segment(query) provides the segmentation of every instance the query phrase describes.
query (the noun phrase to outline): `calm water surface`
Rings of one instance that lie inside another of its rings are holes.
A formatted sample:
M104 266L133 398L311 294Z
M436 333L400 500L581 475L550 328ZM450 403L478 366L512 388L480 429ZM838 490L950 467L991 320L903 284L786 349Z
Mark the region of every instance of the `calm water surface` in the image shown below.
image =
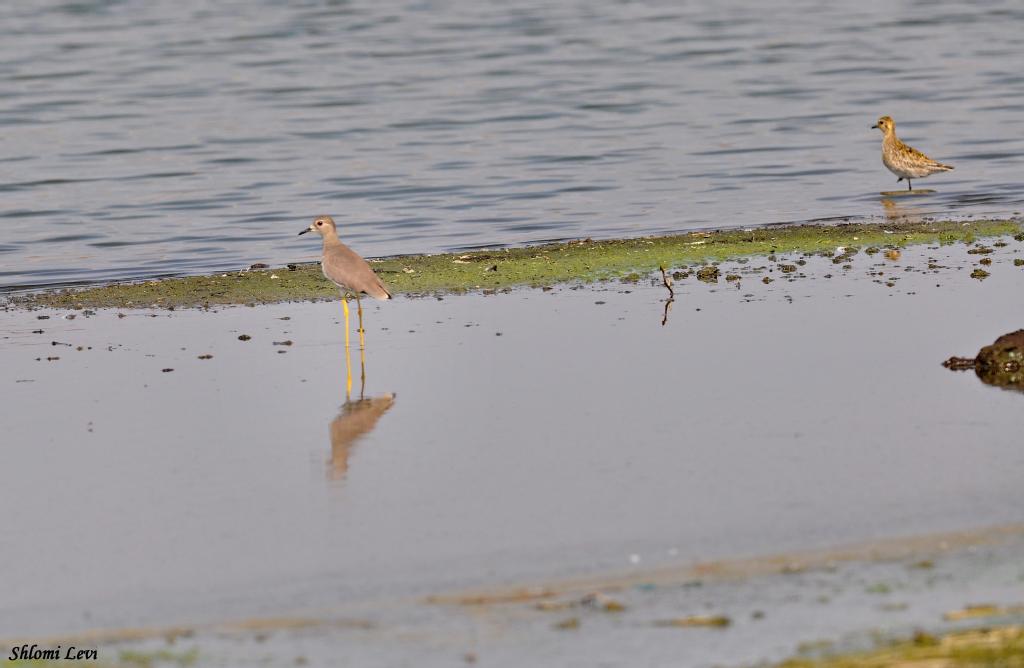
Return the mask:
M5 524L0 536L0 630L8 637L285 614L363 601L406 598L460 588L773 553L1022 521L1024 460L1019 429L1024 393L984 385L973 373L948 372L939 363L952 355L968 355L1022 324L1015 305L1024 286L1024 270L1013 265L1024 243L995 249L984 283L969 277L977 259L963 246L906 248L899 263L860 253L847 270L816 256L788 280L761 258L721 267L743 279L713 287L681 278L667 324L662 325L665 290L648 282L434 299L401 299L367 308L367 403L344 407L343 340L338 303L311 303L201 311L63 316L61 312L0 311L0 364L4 397L0 498Z
M312 258L316 247L293 236L312 214L338 215L345 237L369 256L590 236L609 237L698 228L884 214L877 192L897 186L879 162L879 135L868 128L881 113L894 115L903 138L958 169L924 183L940 192L926 199L927 211L948 216L1020 211L1024 113L1024 9L1016 2L869 2L825 4L788 0L701 3L647 2L223 2L139 3L87 0L3 4L0 19L0 287L55 284L192 272Z

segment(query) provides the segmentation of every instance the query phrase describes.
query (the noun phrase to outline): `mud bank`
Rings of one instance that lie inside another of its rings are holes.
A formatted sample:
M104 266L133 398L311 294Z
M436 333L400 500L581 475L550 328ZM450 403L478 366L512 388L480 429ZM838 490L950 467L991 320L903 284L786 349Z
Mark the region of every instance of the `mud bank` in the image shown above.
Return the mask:
M681 235L605 241L582 240L557 244L451 254L396 257L374 261L374 267L396 295L500 289L516 286L546 286L569 281L588 281L653 271L662 266L670 268L772 253L835 254L838 246L849 252L867 248L897 248L914 244L972 242L977 238L1021 234L1020 220L988 220L968 222L948 221L877 224L804 225L689 233ZM337 289L324 279L316 262L269 269L263 266L216 274L19 295L10 302L26 307L95 308L204 307L226 304L257 304L337 298Z

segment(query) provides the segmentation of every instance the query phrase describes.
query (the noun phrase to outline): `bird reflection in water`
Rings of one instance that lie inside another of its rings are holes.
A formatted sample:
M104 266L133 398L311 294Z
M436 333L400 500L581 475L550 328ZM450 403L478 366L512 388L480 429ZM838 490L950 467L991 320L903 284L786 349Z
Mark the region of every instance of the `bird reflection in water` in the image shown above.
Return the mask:
M344 478L349 466L348 461L354 445L359 439L373 430L381 416L393 406L396 394L388 393L379 396L346 401L343 405L339 414L332 421L329 426L331 445L331 455L329 461L329 477L333 480L340 480Z
M883 207L883 212L887 223L891 224L908 223L915 223L922 222L924 216L928 214L928 211L922 207L910 205L889 197L884 197L880 200Z
M354 401L351 397L351 388L352 382L351 365L346 358L346 399L339 413L329 424L329 433L331 445L331 455L328 461L328 475L331 480L340 480L344 478L349 466L349 458L356 443L375 428L379 420L394 404L396 395L392 392L372 397L364 397L366 376L365 369L365 355L361 349L360 353L361 371L361 384L359 398Z
M345 350L346 374L346 402L351 401L352 385L352 371L350 347L346 343ZM360 397L364 395L366 378L365 371L365 349L362 345L359 350L361 370L360 377L361 381L360 392Z

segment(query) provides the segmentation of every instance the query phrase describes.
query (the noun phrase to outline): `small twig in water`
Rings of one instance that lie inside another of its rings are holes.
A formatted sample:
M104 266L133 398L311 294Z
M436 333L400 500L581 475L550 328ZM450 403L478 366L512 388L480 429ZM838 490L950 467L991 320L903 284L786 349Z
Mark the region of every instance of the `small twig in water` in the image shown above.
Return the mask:
M968 370L976 368L976 362L975 358L966 358L953 356L941 364L946 368L953 370Z
M663 266L659 266L662 275L663 281L664 286L668 289L669 293L669 298L674 300L674 291L672 285L672 279Z
M664 286L669 290L669 296L665 303L663 315L662 326L666 325L671 306L674 301L674 291L672 285L672 279L663 266L659 266L662 276Z

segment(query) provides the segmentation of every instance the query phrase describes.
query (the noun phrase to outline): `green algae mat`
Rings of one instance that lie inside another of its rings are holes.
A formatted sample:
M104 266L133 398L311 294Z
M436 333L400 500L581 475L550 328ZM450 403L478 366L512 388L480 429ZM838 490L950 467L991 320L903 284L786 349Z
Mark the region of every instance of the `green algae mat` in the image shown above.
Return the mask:
M427 294L481 289L494 290L520 286L543 286L572 281L589 281L629 277L637 278L662 266L670 269L748 256L788 253L838 255L846 263L859 249L896 248L912 244L972 242L977 238L1005 235L1021 237L1022 223L1016 220L908 222L898 225L858 224L781 226L741 230L729 230L621 240L596 241L584 240L545 245L447 254L394 257L372 261L372 265L394 294ZM80 289L41 292L14 297L10 303L24 307L91 308L203 307L232 304L255 304L337 298L337 289L322 276L317 262L276 268L261 267L210 275L105 285Z

